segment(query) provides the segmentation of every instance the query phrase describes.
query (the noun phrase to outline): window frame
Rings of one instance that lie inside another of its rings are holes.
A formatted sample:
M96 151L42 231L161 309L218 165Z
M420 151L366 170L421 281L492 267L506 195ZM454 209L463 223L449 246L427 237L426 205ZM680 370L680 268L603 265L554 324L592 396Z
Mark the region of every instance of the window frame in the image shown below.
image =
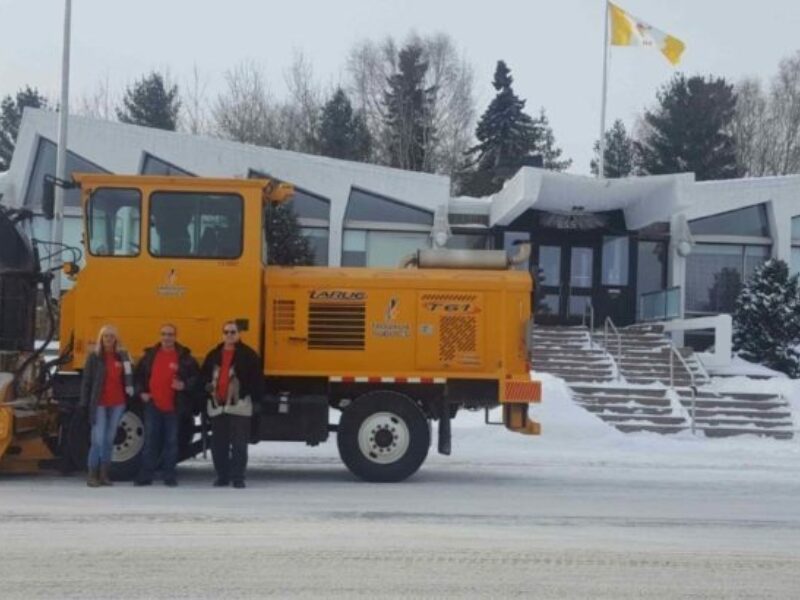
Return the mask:
M155 259L183 260L225 261L240 260L244 254L245 246L245 203L244 198L241 194L234 192L193 192L157 189L150 191L147 197L147 247L148 255ZM211 256L194 256L154 254L151 247L152 238L151 234L152 200L155 194L166 194L190 196L205 195L229 196L239 199L241 211L240 228L240 237L241 243L238 255L229 257Z
M142 230L143 216L143 205L144 195L140 188L122 187L105 186L92 189L89 193L84 214L85 247L87 254L93 257L107 259L118 259L135 258L142 255L142 246L143 234ZM92 205L93 199L96 193L102 190L115 190L133 192L138 193L139 223L139 240L138 249L135 254L127 254L121 255L113 254L98 254L92 251L92 231L91 227L92 217Z

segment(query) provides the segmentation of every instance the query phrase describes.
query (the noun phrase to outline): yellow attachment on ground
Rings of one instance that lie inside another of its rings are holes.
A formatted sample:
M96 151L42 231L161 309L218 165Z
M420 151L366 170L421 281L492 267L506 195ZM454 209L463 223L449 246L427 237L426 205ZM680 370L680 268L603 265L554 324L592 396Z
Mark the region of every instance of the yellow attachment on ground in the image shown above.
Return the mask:
M541 431L541 427L539 423L529 418L528 413L528 404L503 404L503 421L505 425L509 430L528 435L539 435Z
M2 465L3 457L11 442L13 430L13 412L10 407L0 404L0 463Z

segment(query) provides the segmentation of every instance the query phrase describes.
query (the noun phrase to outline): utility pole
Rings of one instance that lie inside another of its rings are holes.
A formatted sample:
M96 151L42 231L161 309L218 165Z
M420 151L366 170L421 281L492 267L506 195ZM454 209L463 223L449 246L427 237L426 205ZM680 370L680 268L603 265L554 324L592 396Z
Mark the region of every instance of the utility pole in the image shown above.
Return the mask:
M71 0L65 0L65 8L63 42L61 81L61 94L59 114L58 144L56 166L56 176L62 183L67 177L66 168L69 101L70 34L71 28ZM50 254L49 267L53 269L60 267L62 254L64 197L65 191L61 185L55 185L54 216L51 228L51 239L53 243ZM55 275L52 286L52 293L57 300L60 296L61 282L60 268Z

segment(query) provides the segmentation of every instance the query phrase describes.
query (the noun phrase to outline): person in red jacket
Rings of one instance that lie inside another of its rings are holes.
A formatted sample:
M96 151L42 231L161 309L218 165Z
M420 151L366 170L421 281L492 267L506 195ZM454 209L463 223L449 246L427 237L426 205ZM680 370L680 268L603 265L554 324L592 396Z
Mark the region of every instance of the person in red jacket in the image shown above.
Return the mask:
M212 431L211 445L213 461L217 476L213 486L222 487L231 484L236 488L245 488L245 473L253 407L261 401L264 383L260 357L255 351L240 340L239 328L235 321L229 321L223 324L223 341L208 353L203 363L201 374L208 395L207 409Z
M145 442L140 471L133 484L140 486L151 485L160 458L164 484L170 487L177 486L176 465L178 454L178 430L180 417L192 414L191 392L196 385L199 369L189 349L177 343L177 327L170 323L164 323L160 329L160 343L146 349L136 368L135 378L139 395L144 404L145 418Z
M129 355L122 349L117 330L111 325L106 325L101 328L93 351L88 354L81 378L81 390L79 408L84 416L88 412L91 428L91 444L88 457L88 471L87 486L98 487L102 485L112 485L109 474L114 440L118 425L126 409L127 402L133 395L133 369Z

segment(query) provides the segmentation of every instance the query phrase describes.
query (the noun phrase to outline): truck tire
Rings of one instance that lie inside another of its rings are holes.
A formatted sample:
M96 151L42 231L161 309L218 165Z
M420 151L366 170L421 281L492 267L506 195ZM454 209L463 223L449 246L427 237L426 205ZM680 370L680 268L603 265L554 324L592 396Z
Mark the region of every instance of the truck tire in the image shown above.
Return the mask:
M111 476L113 480L124 481L135 478L140 468L144 446L144 419L143 408L139 402L135 402L126 410L121 419L117 430L112 451Z
M426 458L430 442L430 431L426 416L417 404L410 397L393 391L381 390L366 393L359 397L342 412L337 434L337 443L341 459L352 473L363 480L371 482L398 482L407 478L417 471Z

